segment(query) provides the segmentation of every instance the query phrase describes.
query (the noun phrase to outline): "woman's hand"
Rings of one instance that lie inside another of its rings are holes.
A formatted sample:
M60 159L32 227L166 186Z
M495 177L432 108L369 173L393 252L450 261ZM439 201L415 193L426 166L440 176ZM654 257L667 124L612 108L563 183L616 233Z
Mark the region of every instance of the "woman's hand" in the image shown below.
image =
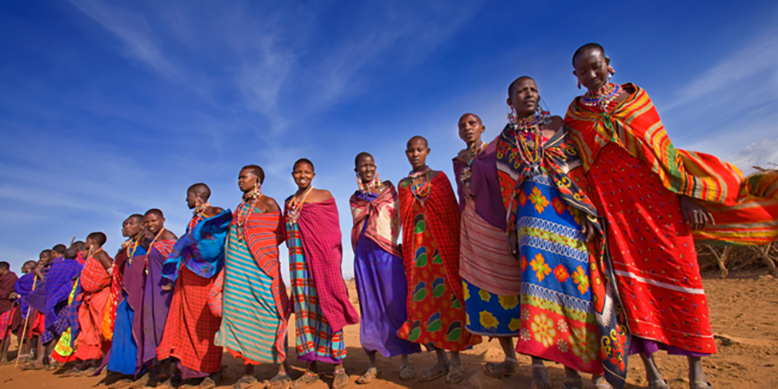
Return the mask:
M679 196L681 211L684 216L685 220L692 230L700 230L705 229L708 224L713 225L715 224L714 218L710 212L696 200L690 197L684 196Z
M508 233L508 239L507 248L509 253L518 261L520 258L518 251L518 244L517 231L513 230Z
M468 149L462 149L458 154L456 158L460 162L465 165L468 165L472 153L473 152Z
M585 214L582 219L581 226L581 231L584 235L585 242L590 242L594 237L596 231L592 223Z

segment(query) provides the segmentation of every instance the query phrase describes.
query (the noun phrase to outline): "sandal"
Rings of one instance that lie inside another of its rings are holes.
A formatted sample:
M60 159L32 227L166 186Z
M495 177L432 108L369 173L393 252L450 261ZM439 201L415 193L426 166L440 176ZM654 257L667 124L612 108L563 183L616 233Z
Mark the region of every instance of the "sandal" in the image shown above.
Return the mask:
M512 376L516 375L520 372L519 367L518 361L514 359L507 359L501 363L488 362L483 368L485 374L490 377L500 379L506 376Z
M405 381L411 380L411 379L415 378L415 373L412 368L408 365L404 365L402 366L401 366L398 373L400 380Z
M232 389L247 389L256 384L259 381L252 375L244 375L241 379L236 382L232 387Z
M80 376L80 375L84 370L75 367L73 368L68 370L64 372L59 376L61 377L71 377Z
M292 383L291 378L285 373L279 373L268 382L266 388L269 389L287 389Z
M449 370L449 364L442 368L441 369L438 365L434 365L429 369L419 378L419 382L430 382L435 380L447 374Z
M349 376L345 373L345 369L340 369L333 372L334 379L333 380L332 389L340 389L348 385L349 381Z
M108 386L109 389L121 389L130 386L133 382L133 380L129 378L123 378L117 381L116 381L109 385Z
M446 383L451 384L456 384L462 381L464 377L464 370L462 365L460 365L452 369L449 369L449 371L446 377Z
M130 389L139 389L144 387L148 384L150 379L149 374L145 374L139 378L131 383L129 386Z
M544 365L540 365L532 364L532 374L531 389L551 389L551 385Z
M663 380L654 380L649 383L648 389L671 389L667 381Z
M23 364L21 367L22 370L41 370L45 368L44 364L42 362L38 361L34 361Z
M358 384L366 384L371 382L376 378L378 377L381 371L375 367L370 367L363 375L356 380L357 385Z
M563 387L566 389L582 389L584 388L583 383L583 381L581 377L572 378L568 378L566 377L563 381ZM595 388L597 387L595 384Z
M708 382L690 382L690 386L689 384L690 389L698 389L711 388L711 389L714 387Z
M219 374L215 374L211 376L209 376L204 378L199 385L199 389L212 389L216 387L218 382L220 381L220 376Z
M297 379L293 381L292 386L293 389L298 389L307 386L316 382L319 380L319 375L308 370L306 370L302 376Z

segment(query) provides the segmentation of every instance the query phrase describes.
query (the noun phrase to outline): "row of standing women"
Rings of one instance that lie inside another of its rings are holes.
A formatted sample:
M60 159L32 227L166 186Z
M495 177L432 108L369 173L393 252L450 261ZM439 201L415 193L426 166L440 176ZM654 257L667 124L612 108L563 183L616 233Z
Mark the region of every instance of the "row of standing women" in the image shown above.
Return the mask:
M690 388L709 387L700 358L716 352L691 231L706 229L715 219L706 206L720 211L742 200L743 175L734 167L709 155L674 149L646 91L632 84L611 84L612 66L601 45L587 44L573 55L574 73L587 92L573 101L564 120L541 109L537 83L530 77L520 77L508 87L509 123L489 145L481 140L484 128L478 115L464 114L458 122L460 136L467 146L453 159L459 202L446 175L427 166L428 141L419 135L408 140L406 155L413 170L396 186L379 178L372 155L360 152L355 161L359 189L350 200L354 223L351 235L361 313L361 341L372 365L356 382L366 384L380 374L375 355L402 356L399 379L411 379L416 375L407 357L424 345L437 353L438 361L418 378L425 383L444 376L448 384L462 381L464 374L458 353L482 341L481 336L498 337L506 357L503 363L487 363L485 373L496 378L518 374L516 352L532 356L532 388L551 388L543 361L555 361L565 366L564 388L583 388L580 372L591 374L594 386L624 388L629 354L640 353L650 388L668 388L651 355L658 350L688 357ZM246 357L247 350L236 343L246 334L225 334L243 312L225 308L245 300L246 289L254 290L265 331L262 346L274 357L252 356L253 361L280 363L284 358L283 331L290 313L283 284L278 281L277 262L248 266L257 256L250 234L262 234L262 223L284 232L290 255L291 301L295 313L297 358L308 362L308 370L292 384L299 388L318 380L316 362L335 363L333 387L340 388L349 382L341 364L346 353L342 327L359 322L340 276L340 231L335 203L328 191L313 188L314 168L308 159L296 161L292 174L299 190L285 202L283 216L275 202L259 192L264 176L257 166L242 169L239 184L245 195L231 226L224 277L224 315L217 343ZM403 245L397 244L401 229ZM247 369L246 384L252 380Z

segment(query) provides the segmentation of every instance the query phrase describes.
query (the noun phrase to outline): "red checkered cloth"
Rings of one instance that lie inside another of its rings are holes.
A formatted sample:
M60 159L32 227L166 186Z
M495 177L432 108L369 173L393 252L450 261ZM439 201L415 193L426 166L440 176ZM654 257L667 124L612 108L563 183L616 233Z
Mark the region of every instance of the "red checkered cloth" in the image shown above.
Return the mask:
M209 309L213 315L218 317L222 317L223 303L223 295L224 273L224 268L218 274L209 293L208 304Z
M305 257L308 262L310 273L317 291L321 308L334 334L346 325L359 323L359 316L350 301L347 288L341 270L342 254L341 231L339 225L339 218L335 198L318 203L304 204L297 222L300 230ZM288 201L286 213L288 214Z
M98 259L90 256L86 261L80 280L83 293L81 294L82 302L78 312L80 329L77 338L77 347L75 353L76 358L82 360L98 359L102 357L105 341L101 329L106 309L111 293L111 276Z
M201 277L190 270L185 266L181 266L164 331L162 341L157 350L157 356L160 361L170 357L177 358L184 367L198 372L209 373L216 373L220 371L223 351L221 347L215 346L214 340L221 323L221 319L211 313L208 305L209 295L216 277L208 279Z
M111 278L110 295L105 310L103 321L101 327L102 335L106 341L112 340L115 323L117 308L122 298L123 275L128 257L126 249L121 248L115 257Z
M12 309L1 314L0 315L0 340L3 340L7 331L10 335L10 333L13 328L13 317L15 314L16 309L15 305Z
M461 277L459 273L460 235L460 216L459 207L450 182L444 172L440 172L430 181L431 187L429 197L422 203L431 233L445 265L447 278L457 298L461 302L465 301L463 293ZM413 238L414 214L413 207L416 201L410 185L406 183L405 185L401 184L399 189L400 203L400 213L403 226L403 242L411 242ZM403 256L408 280L413 279L412 274L414 256L412 244L403 244ZM408 306L411 306L412 293L408 293Z

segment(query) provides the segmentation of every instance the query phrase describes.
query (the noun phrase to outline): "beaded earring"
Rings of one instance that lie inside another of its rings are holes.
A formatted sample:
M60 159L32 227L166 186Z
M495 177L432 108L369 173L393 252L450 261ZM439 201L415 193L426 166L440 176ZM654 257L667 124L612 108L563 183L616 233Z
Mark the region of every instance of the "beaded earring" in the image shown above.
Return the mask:
M508 105L506 110L507 112L507 117L511 125L516 126L516 121L515 117L516 115L514 106Z
M580 79L577 84L577 87L580 91L581 87Z

